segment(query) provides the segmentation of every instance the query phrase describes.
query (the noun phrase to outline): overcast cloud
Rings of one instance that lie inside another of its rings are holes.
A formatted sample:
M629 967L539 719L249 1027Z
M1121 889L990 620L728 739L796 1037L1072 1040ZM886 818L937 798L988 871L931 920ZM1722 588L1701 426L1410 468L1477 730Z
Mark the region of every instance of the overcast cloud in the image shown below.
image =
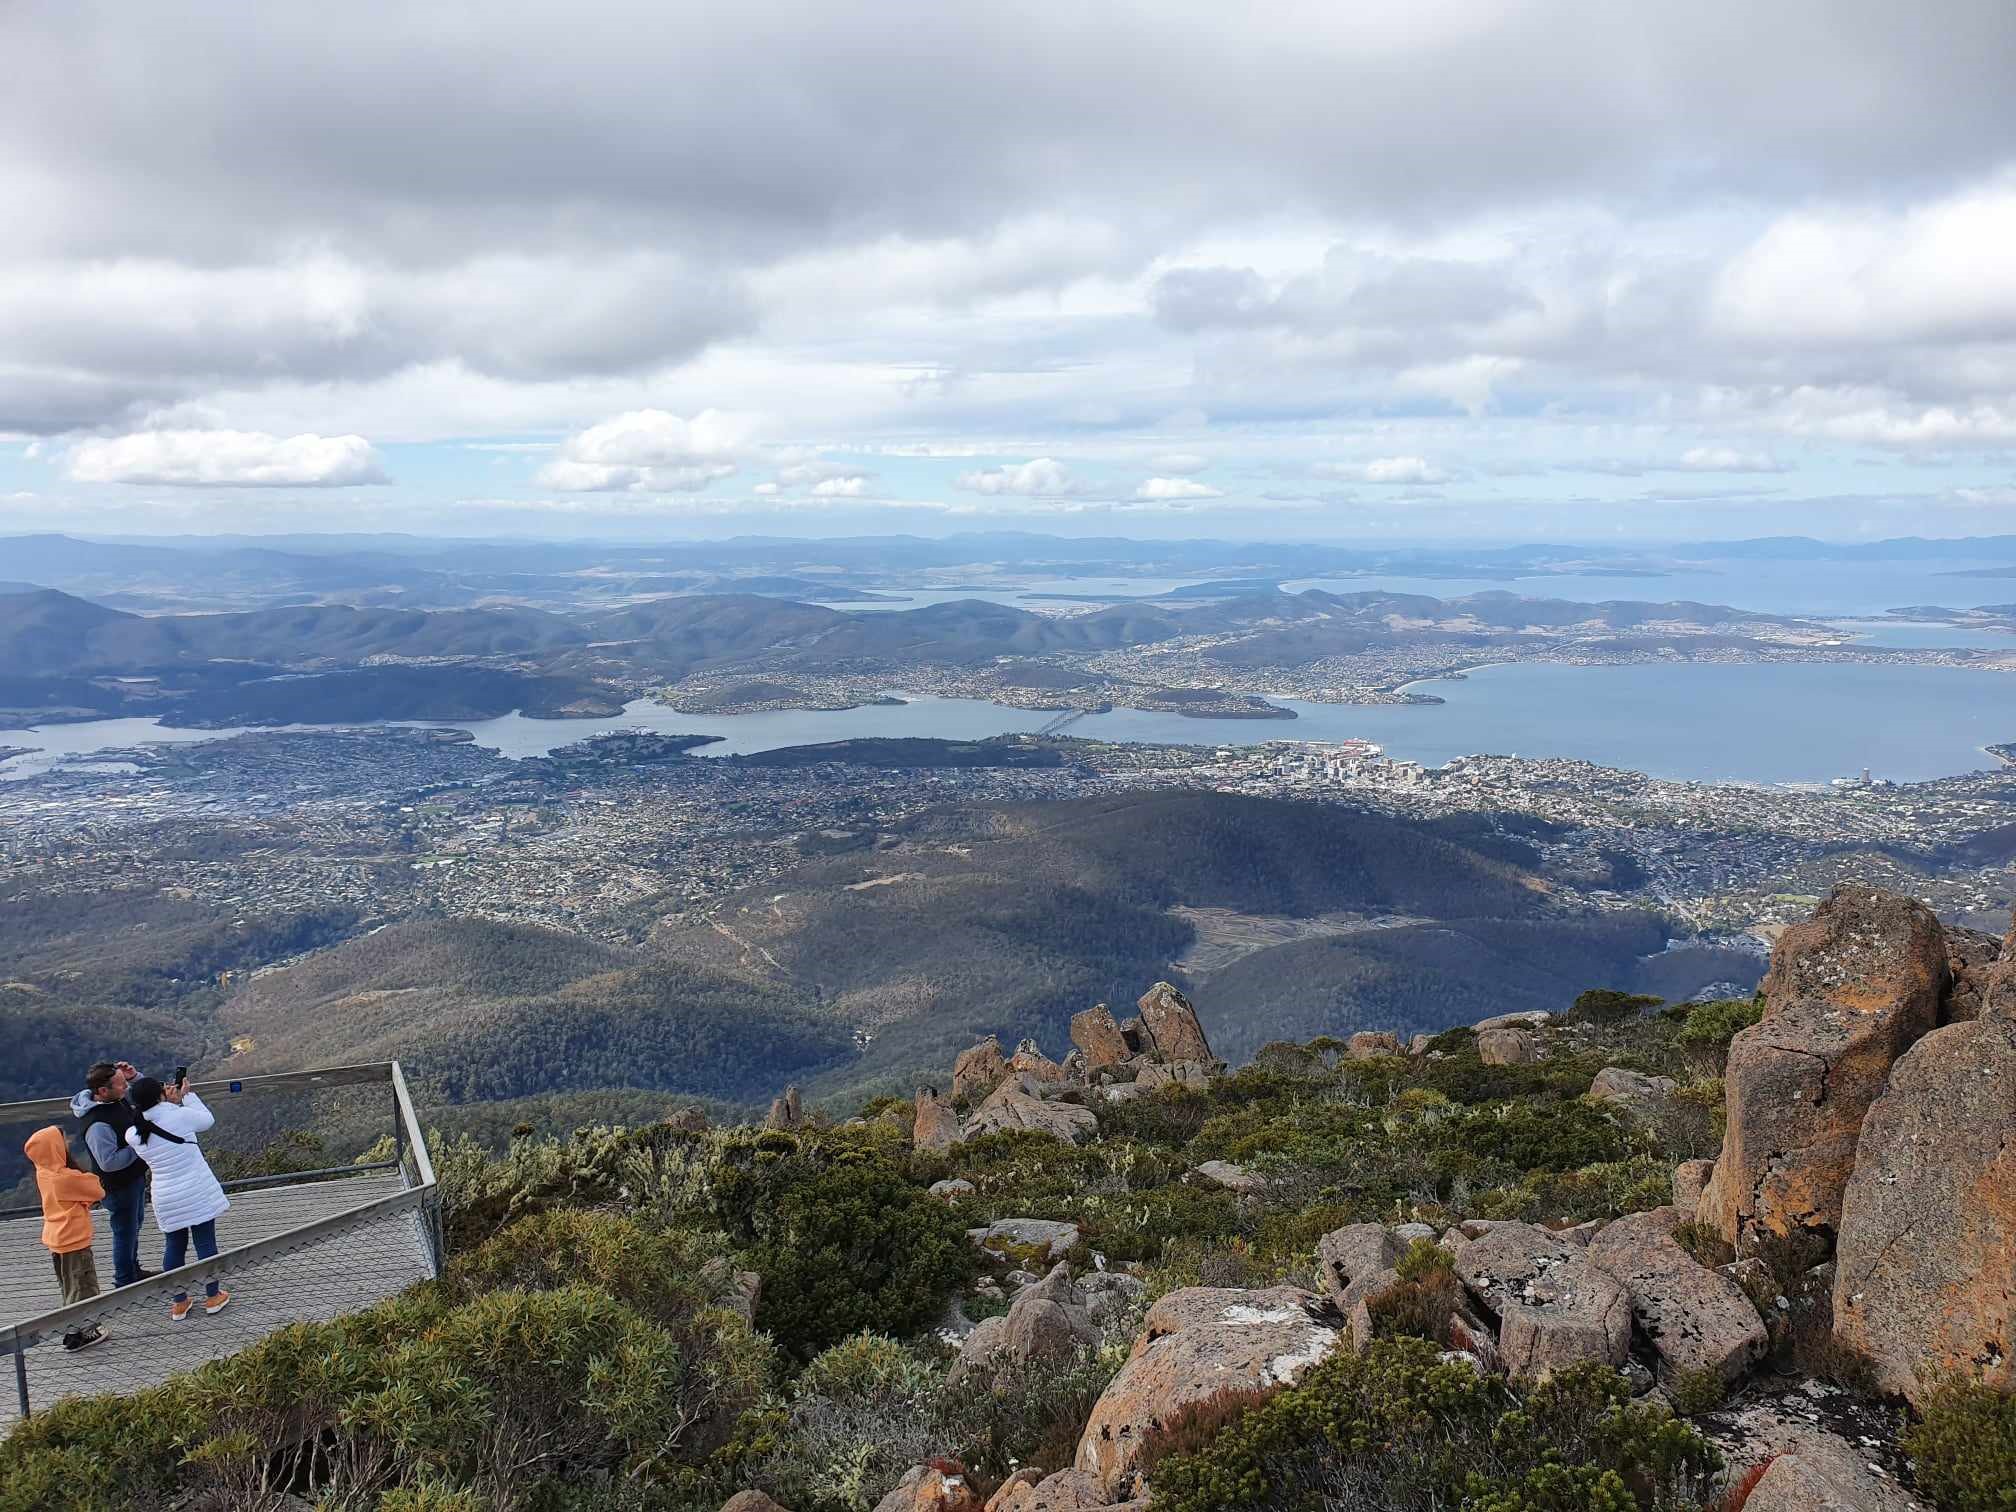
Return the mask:
M1410 4L737 4L108 4L24 0L0 10L0 438L0 527L294 529L313 522L483 532L645 519L668 529L947 529L976 514L1067 528L1299 535L1885 534L2015 528L2016 318L2016 9L2004 0L1755 4L1441 0Z

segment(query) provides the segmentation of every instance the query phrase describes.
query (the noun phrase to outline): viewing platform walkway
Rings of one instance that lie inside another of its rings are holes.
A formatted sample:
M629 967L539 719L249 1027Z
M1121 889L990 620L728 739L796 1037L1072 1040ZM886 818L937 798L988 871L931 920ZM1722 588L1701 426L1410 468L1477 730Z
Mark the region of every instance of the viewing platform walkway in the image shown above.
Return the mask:
M139 1389L247 1347L286 1324L332 1318L370 1305L438 1272L442 1251L439 1194L429 1156L397 1062L194 1084L218 1122L201 1140L208 1154L250 1154L277 1135L335 1127L352 1143L391 1133L391 1158L224 1182L232 1206L218 1221L219 1255L69 1307L61 1307L50 1254L39 1242L40 1210L14 1206L0 1212L0 1432L64 1396ZM17 1148L34 1128L54 1124L75 1144L76 1125L63 1098L0 1105L0 1135ZM170 1321L170 1298L180 1283L199 1299L210 1276L231 1291L230 1305L212 1317L199 1306L181 1323ZM109 1226L101 1210L94 1210L94 1248L101 1287L112 1281ZM105 1342L74 1354L62 1346L65 1332L90 1322L108 1331ZM150 1211L141 1228L141 1265L158 1269L163 1245Z

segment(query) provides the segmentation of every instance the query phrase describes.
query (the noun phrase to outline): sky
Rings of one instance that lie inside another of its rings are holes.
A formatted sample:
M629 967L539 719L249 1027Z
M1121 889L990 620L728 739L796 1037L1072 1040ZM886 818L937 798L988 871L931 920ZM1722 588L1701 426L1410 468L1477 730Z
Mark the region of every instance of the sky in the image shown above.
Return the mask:
M1418 0L1398 5L1079 0L534 4L12 0L0 28L0 534L346 530L635 539L1023 528L1064 534L1350 540L1670 540L1795 533L1839 539L2016 531L2016 6L2007 2Z

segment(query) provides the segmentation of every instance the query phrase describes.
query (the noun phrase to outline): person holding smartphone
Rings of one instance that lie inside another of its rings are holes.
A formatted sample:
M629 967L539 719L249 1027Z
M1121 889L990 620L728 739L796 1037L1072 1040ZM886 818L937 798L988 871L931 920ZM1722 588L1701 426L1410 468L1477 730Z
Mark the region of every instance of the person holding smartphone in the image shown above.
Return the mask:
M130 1090L136 1119L124 1138L151 1170L155 1224L165 1237L163 1271L181 1268L193 1243L198 1260L210 1260L218 1251L215 1222L230 1206L196 1139L216 1121L199 1096L189 1089L184 1066L169 1087L152 1077L141 1078ZM206 1278L204 1312L213 1316L231 1302L231 1295L214 1277ZM194 1306L185 1286L177 1290L171 1302L170 1321L181 1322L189 1318Z

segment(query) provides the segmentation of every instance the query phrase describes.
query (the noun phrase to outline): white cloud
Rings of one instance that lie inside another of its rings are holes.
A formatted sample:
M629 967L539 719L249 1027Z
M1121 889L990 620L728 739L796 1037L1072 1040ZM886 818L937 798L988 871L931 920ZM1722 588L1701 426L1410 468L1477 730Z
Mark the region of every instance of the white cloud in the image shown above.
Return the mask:
M1148 501L1170 501L1212 499L1223 497L1221 490L1188 478L1152 477L1143 481L1134 491L1134 499Z
M752 418L708 409L689 420L663 410L649 409L624 413L570 436L560 447L560 455L537 474L540 485L568 492L630 491L649 493L696 491L735 473L737 460L745 455L755 429Z
M814 485L811 490L813 497L830 498L858 498L865 494L867 479L865 475L856 474L825 478Z
M1732 446L1703 446L1691 447L1683 453L1679 463L1680 470L1695 472L1740 473L1767 473L1783 471L1783 466L1767 454L1741 451Z
M1311 469L1317 476L1372 484L1403 485L1439 484L1447 481L1447 473L1420 456L1407 455L1378 458L1362 462L1317 462Z
M1077 492L1077 486L1064 466L1052 458L1043 457L1016 464L964 473L956 480L961 489L986 495L1010 495L1034 498L1059 497Z
M378 455L364 437L304 434L284 437L249 431L166 429L79 441L69 452L67 474L75 481L199 487L338 487L389 482Z

